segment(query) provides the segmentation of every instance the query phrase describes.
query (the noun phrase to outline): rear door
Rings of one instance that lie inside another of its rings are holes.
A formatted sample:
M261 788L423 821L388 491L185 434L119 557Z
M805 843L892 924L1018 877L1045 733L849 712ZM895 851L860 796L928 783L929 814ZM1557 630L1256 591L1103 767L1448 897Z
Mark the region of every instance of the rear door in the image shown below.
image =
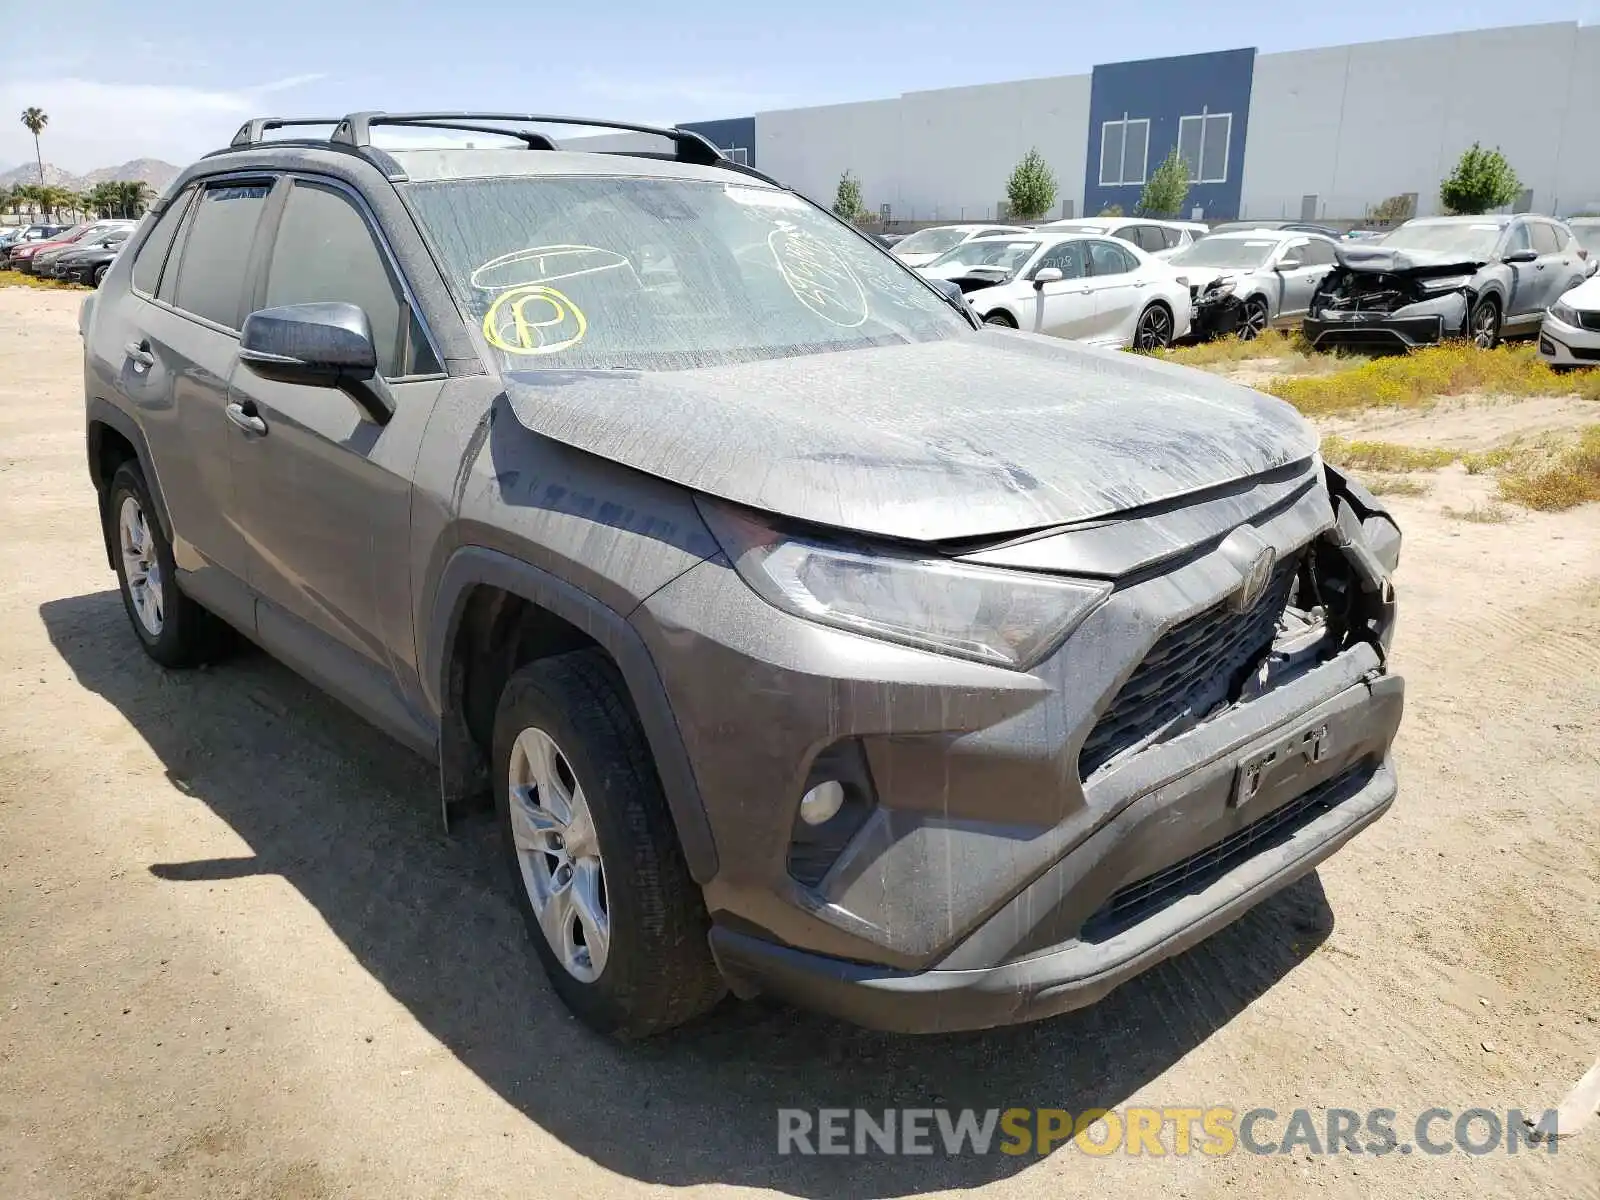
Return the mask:
M1095 310L1090 332L1082 336L1089 340L1130 340L1138 312L1142 309L1150 280L1139 273L1142 265L1137 257L1116 242L1096 239L1088 242L1091 274L1090 286L1095 302Z
M263 262L253 305L258 308L327 301L353 302L367 312L379 358L379 372L397 405L394 417L380 426L342 390L268 381L242 365L234 374L230 401L247 423L259 422L260 433L232 424L228 433L241 530L249 549L249 578L258 596L257 630L263 645L403 738L410 738L416 724L400 699L392 653L413 658L408 557L412 470L426 423L445 376L372 217L356 193L330 180L298 176L285 181L281 212Z
M1536 266L1536 277L1541 288L1540 314L1571 287L1582 281L1583 277L1575 268L1576 256L1570 249L1563 250L1563 244L1570 245L1570 240L1565 230L1550 222L1530 218L1528 222L1532 246L1539 256Z
M242 629L253 628L253 608L248 594L245 545L234 519L234 491L228 451L227 390L235 366L245 284L272 178L256 176L213 181L193 188L167 209L138 253L132 278L137 317L125 327L125 343L119 347L124 394L136 406L173 527L174 556L186 591Z

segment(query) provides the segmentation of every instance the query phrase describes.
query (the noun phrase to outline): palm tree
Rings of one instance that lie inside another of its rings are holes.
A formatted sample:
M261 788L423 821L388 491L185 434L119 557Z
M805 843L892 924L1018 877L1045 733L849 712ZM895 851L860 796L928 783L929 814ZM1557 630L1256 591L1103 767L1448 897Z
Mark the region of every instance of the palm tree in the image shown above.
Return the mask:
M48 123L48 115L39 107L28 107L22 112L21 121L34 137L36 148L36 162L38 167L39 185L43 188L45 181L39 139L42 131Z

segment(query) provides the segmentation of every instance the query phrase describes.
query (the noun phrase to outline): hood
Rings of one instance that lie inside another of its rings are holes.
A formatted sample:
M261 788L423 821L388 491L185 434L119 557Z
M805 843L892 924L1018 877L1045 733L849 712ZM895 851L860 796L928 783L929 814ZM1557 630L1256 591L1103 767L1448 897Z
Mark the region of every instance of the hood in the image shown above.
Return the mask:
M1475 273L1488 262L1489 258L1462 258L1459 253L1443 253L1414 249L1388 248L1381 244L1369 244L1358 241L1353 243L1335 243L1335 253L1340 264L1349 270L1388 274L1442 275Z
M1588 279L1578 286L1567 291L1559 297L1560 302L1564 303L1575 309L1592 312L1600 309L1600 274Z
M1318 445L1313 431L1288 404L1207 374L1116 351L1092 350L1040 335L975 331L950 340L672 372L512 372L505 375L506 396L517 421L539 434L725 500L794 519L899 539L929 541L985 537L1098 518L1250 477L1311 456Z

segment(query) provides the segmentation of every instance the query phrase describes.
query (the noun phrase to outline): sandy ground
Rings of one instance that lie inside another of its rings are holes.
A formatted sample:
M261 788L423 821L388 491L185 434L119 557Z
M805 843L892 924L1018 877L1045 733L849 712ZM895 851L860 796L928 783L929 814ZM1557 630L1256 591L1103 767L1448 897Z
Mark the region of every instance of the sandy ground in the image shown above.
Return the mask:
M1600 1127L1546 1155L1094 1158L1070 1146L1043 1158L778 1158L776 1107L1212 1105L1398 1110L1404 1122L1430 1106L1541 1109L1559 1102L1600 1052L1600 509L1476 526L1442 515L1457 495L1395 501L1406 535L1399 662L1411 688L1399 752L1403 791L1392 814L1308 879L1201 946L1082 1013L1016 1030L919 1040L876 1035L766 1004L730 1005L697 1028L639 1047L605 1045L568 1018L543 982L490 855L487 822L448 840L439 833L430 770L259 653L195 674L165 674L144 659L127 627L99 543L83 455L76 295L0 288L0 514L10 566L0 580L0 1190L7 1200L131 1197L609 1197L679 1189L854 1199L978 1188L987 1197L1600 1197Z

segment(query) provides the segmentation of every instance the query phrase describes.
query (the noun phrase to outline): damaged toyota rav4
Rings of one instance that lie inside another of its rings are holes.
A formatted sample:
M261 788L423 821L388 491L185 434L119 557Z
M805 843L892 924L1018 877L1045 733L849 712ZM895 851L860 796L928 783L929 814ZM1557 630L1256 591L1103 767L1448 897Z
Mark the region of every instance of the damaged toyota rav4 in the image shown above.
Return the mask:
M1210 934L1319 864L1391 806L1403 684L1388 668L1400 534L1379 500L1320 459L1312 429L1279 400L1172 364L991 328L846 224L686 131L620 126L664 139L660 154L562 150L535 115L359 113L312 138L264 117L178 176L85 306L88 467L132 630L157 664L182 667L217 656L237 630L437 765L446 818L491 799L512 891L555 991L588 1024L617 1036L638 1037L691 1020L726 993L766 993L883 1029L929 1031L1013 1023L1077 1008Z
M1482 215L1410 220L1381 239L1337 243L1338 266L1324 277L1314 296L1302 331L1314 346L1366 345L1409 347L1466 337L1485 349L1495 346L1503 333L1535 332L1547 307L1593 272L1593 264L1564 223L1539 216Z

